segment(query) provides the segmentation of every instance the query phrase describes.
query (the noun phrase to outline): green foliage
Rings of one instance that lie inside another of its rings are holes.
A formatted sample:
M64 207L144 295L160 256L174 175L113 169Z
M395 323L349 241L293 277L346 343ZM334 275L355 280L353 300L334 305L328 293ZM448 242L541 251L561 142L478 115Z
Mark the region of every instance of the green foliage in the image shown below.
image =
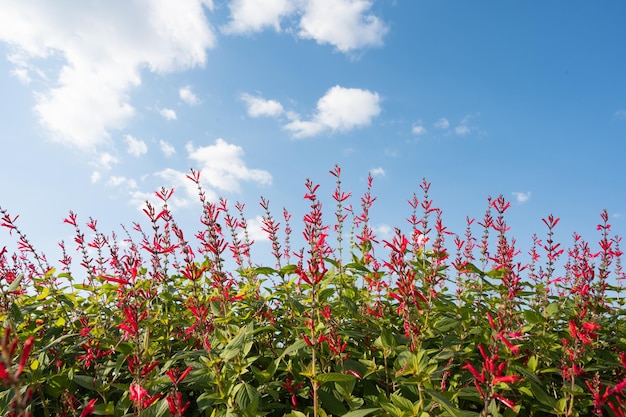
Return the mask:
M69 256L63 258L60 271L50 267L15 225L15 219L2 209L2 224L16 235L20 249L15 258L0 250L0 320L3 332L0 345L1 415L64 416L336 416L546 416L619 415L626 398L625 310L620 287L609 285L610 280L621 281L619 238L609 238L606 212L601 216L599 251L592 251L580 237L575 240L560 276L555 272L562 250L551 239L558 219L549 216L547 244L535 241L532 263L520 265L503 215L508 205L500 198L489 202L481 239L473 237L469 223L464 239L453 239L456 255L445 246L448 233L428 196L429 183L423 182L424 199L410 202L414 210L407 235L398 228L391 239L378 241L368 224L371 179L359 213L352 213L352 230L347 249L342 234L348 196L340 191L339 170L336 166L337 188L333 196L338 206L336 224L324 225L315 185L307 181L307 200L312 206L304 221L305 244L301 251L291 250L289 216L285 211L283 237L265 199L263 225L273 245L275 266L253 266L241 204L239 217L230 215L225 201L208 202L200 186L203 230L189 243L166 206L172 192L161 189L162 207L146 206L151 233L136 226L140 242L129 239L126 246L98 232L92 220L87 225L94 237L87 242L72 212L66 221L76 229L77 251L82 257L82 279L72 271ZM190 179L199 186L199 177L193 170ZM327 241L336 237L334 249Z

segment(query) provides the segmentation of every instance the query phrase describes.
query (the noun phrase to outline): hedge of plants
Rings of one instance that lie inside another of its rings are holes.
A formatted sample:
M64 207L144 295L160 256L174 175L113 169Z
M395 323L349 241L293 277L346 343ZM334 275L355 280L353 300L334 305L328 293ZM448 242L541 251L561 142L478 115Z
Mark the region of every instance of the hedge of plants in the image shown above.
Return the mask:
M18 227L17 217L0 207L0 222L17 245L16 253L0 249L0 413L9 416L311 416L553 416L626 415L626 329L619 236L612 236L606 210L600 214L594 244L574 233L572 246L565 248L553 236L559 220L551 214L543 219L545 230L534 238L530 253L519 253L504 216L510 205L503 197L489 198L483 218L467 220L467 229L455 235L444 226L441 212L429 197L430 183L422 181L419 194L408 200L408 223L396 229L388 240L377 237L369 219L374 200L371 176L365 193L352 207L353 196L342 189L340 167L330 170L337 183L324 213L318 185L307 179L303 196L309 208L300 223L284 208L276 218L264 198L262 226L270 241L272 265L256 265L243 204L208 200L196 170L187 177L198 186L200 230L182 231L168 206L174 190L160 189L159 204L146 203L144 227L137 222L119 236L102 234L93 218L82 222L72 211L64 221L75 231L73 244L60 243L63 257L53 267ZM298 237L292 234L296 223L301 226L303 248L291 247Z

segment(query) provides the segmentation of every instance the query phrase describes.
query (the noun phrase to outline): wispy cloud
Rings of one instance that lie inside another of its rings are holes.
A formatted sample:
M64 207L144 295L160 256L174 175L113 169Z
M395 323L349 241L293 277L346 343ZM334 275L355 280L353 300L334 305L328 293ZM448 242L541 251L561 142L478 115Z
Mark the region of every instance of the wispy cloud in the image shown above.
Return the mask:
M88 151L110 140L110 132L125 127L136 112L131 103L130 92L141 83L141 71L146 68L156 73L167 73L205 64L206 50L215 44L215 36L205 17L205 8L212 8L212 2L207 0L190 0L183 3L163 2L124 2L119 4L87 0L77 3L33 2L4 2L0 8L0 39L12 45L20 59L12 60L20 79L27 80L36 75L41 63L46 64L49 60L61 61L60 69L52 81L39 78L38 86L45 85L44 89L35 91L36 102L35 109L41 123L59 142ZM101 17L94 21L93 16Z
M449 128L450 124L447 118L440 118L434 123L434 127L438 129L444 129L444 130Z
M185 86L179 89L179 97L182 101L191 106L194 106L200 104L200 100L192 90L190 86Z
M298 115L284 127L297 138L314 136L326 131L347 131L355 128L369 125L372 119L381 113L380 98L377 93L366 90L354 88L345 88L337 85L328 90L326 94L318 100L316 111L311 120L301 120Z
M258 96L253 96L249 94L245 93L239 97L246 103L247 108L247 112L249 116L253 117L268 116L277 116L283 113L283 107L278 101L274 100L268 100Z
M163 140L159 141L160 148L165 157L169 157L175 154L176 150L172 145L167 142Z
M456 135L462 136L467 135L472 130L466 125L463 124L456 126L454 130Z
M94 163L98 168L106 170L110 170L113 166L119 162L118 158L111 154L107 152L101 152L97 157Z
M515 200L519 203L523 203L529 200L531 196L531 192L512 192L512 195L517 199Z
M615 116L621 119L626 119L626 109L621 109L615 112Z

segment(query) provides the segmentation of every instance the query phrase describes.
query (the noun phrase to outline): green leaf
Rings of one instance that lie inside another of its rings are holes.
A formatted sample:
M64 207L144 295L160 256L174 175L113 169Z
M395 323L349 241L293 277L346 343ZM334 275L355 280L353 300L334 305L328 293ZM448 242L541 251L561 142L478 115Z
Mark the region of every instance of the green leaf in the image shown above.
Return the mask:
M554 409L556 408L556 399L548 394L540 385L532 381L531 382L531 388L533 395L538 402L551 408Z
M286 265L279 270L279 274L282 275L289 275L293 273L294 273L297 268L297 265Z
M96 404L94 408L93 414L96 415L113 415L115 412L115 407L114 402L110 401L106 404Z
M258 275L273 275L280 272L270 267L258 267L254 269L254 273Z
M546 308L545 313L547 317L548 318L552 317L558 312L560 308L560 304L556 302L552 302L554 303L550 303Z
M335 373L327 373L323 374L317 375L315 379L322 384L328 382L344 382L354 380L355 376L349 374Z
M225 360L229 360L232 359L241 353L245 341L251 329L251 325L248 325L240 330L238 334L234 338L230 340L221 353L220 357Z
M351 411L343 415L343 417L362 417L368 415L372 413L381 410L378 408L371 408L367 409L362 409Z
M258 408L259 398L259 394L256 388L246 383L242 383L237 387L235 388L236 392L235 397L235 401L240 408L245 410L249 413L253 412Z
M98 391L102 384L99 380L91 376L85 375L73 375L72 381L84 388L94 391Z
M348 411L344 404L340 400L335 397L332 392L321 389L318 393L322 406L326 411L335 415L344 415Z
M446 410L447 413L455 417L461 417L468 416L467 412L464 412L456 407L450 400L441 394L433 390L426 390L426 393L437 403ZM472 414L478 416L478 413L474 413Z
M43 300L48 297L50 291L48 287L43 287L41 292L36 296L36 300L39 301Z
M543 316L535 311L531 310L524 310L523 314L526 320L529 324L534 324L546 322Z
M409 412L413 410L413 402L395 393L390 395L392 403L398 407L400 409L404 411L408 411Z
M22 274L20 274L16 276L9 286L7 290L7 293L10 293L15 291L18 289L21 282L24 277L24 275Z
M362 272L370 272L368 268L366 267L361 263L356 262L352 262L345 265L346 270L347 269L351 269L356 270Z
M280 356L281 359L285 356L291 355L306 346L306 344L303 339L298 339L291 345L284 350Z

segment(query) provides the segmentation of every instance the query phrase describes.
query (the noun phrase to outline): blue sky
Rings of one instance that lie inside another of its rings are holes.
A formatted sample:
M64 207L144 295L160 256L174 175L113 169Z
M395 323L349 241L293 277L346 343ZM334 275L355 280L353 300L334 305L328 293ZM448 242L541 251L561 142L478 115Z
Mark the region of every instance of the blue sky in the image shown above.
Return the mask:
M327 172L337 164L341 165L345 189L354 193L353 205L365 190L368 171L374 175L375 204L371 221L381 239L387 238L394 225L409 231L405 219L411 211L407 203L424 177L432 183L431 194L451 232L464 233L466 216L482 218L488 197L502 194L513 203L508 218L521 250L528 250L533 232L542 237L545 229L540 219L551 213L561 218L557 237L567 246L575 230L594 243L599 237L595 229L602 208L608 209L614 234L626 232L626 173L623 162L626 131L626 24L626 3L617 0L598 3L574 0L545 2L348 0L119 1L0 1L0 141L2 152L0 206L19 216L22 229L53 262L61 256L55 242L72 240L72 229L61 222L72 209L85 221L92 215L105 233L144 219L139 207L161 186L175 187L174 213L191 234L199 228L199 206L191 185L183 179L191 167L199 169L209 194L243 202L252 228L261 214L259 195L268 198L278 218L284 206L294 213L293 227L299 233L306 177L320 183L329 216L335 208L330 198L335 181ZM262 264L270 246L256 232L257 248L252 258ZM0 245L11 245L12 239L4 232Z

